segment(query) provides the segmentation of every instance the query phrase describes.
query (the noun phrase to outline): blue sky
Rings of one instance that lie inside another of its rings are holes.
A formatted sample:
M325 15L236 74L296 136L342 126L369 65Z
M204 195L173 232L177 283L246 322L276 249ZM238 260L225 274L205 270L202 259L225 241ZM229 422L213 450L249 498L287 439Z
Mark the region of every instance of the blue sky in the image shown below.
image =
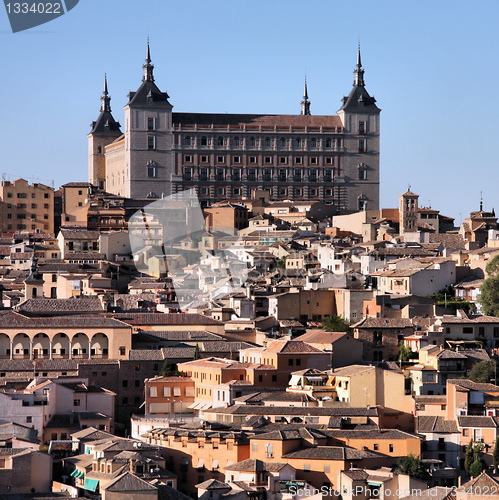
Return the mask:
M47 183L54 179L55 188L68 181L87 180L87 135L90 122L98 116L104 76L107 72L113 113L122 122L127 93L140 85L148 31L157 86L169 93L175 111L298 114L306 71L312 114L336 114L342 96L351 91L358 39L361 43L366 87L381 108L381 206L397 207L399 194L409 187L420 195L420 205L429 205L456 219L457 224L479 206L481 190L485 209L499 208L497 189L497 135L499 63L496 55L499 44L499 2L495 0L474 2L454 0L391 1L281 0L195 0L81 0L73 10L54 21L25 32L11 34L5 10L0 10L2 118L0 122L1 171L11 178L21 177Z

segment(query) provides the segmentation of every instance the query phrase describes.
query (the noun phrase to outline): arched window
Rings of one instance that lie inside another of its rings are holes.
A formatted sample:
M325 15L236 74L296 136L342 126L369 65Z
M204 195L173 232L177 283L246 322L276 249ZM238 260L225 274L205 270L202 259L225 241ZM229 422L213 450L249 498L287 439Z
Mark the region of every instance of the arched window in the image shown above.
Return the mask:
M224 144L224 140L222 136L219 136L217 140L218 147L219 146L223 146Z
M296 147L300 147L302 145L302 141L301 138L296 138L295 142L296 146Z
M239 146L240 144L240 140L238 136L236 136L235 138L234 136L233 142L234 146Z
M266 137L265 140L265 145L266 147L270 147L271 145L271 141L270 137Z
M255 137L251 136L253 137L250 137L249 142L249 146L255 146L256 142Z
M331 138L327 138L326 141L326 147L329 148L332 146L332 142Z
M285 147L286 145L286 138L283 137L280 139L281 147Z
M202 145L206 146L208 142L207 139L207 137L206 136L202 136L201 141L201 145Z
M317 145L317 140L316 138L312 138L310 142L311 143L311 147L316 147Z

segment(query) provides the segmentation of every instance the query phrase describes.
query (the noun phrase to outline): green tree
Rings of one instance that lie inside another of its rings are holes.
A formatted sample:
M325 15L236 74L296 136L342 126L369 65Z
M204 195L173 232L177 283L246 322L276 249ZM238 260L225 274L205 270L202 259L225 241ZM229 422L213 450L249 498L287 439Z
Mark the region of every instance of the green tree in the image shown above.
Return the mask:
M349 321L337 315L331 316L325 316L322 323L322 327L327 331L332 332L350 332L350 325Z
M470 476L475 477L479 476L483 471L486 467L486 465L483 459L476 459L471 465L469 471Z
M429 465L423 464L419 458L411 454L401 458L398 463L399 468L401 473L417 479L426 479L430 476L429 471Z
M275 263L275 267L279 269L284 269L286 266L286 261L285 257L283 257L278 259L277 259Z
M494 316L499 316L499 256L495 256L487 265L485 269L488 276L480 288L480 293L478 301L481 303L483 314Z
M475 364L470 372L469 371L468 378L471 380L478 383L488 383L495 378L496 370L496 365L495 361L491 360L489 361L482 361Z
M495 441L495 443L493 453L493 462L494 470L497 474L499 467L499 436L498 436Z
M405 346L405 345L403 340L401 340L399 344L399 354L398 359L403 362L408 361L411 359L413 352L410 348L411 347Z
M169 375L171 370L171 366L169 364L168 359L165 359L159 373L162 376L167 376Z
M473 444L473 442L470 438L470 441L467 446L465 454L465 460L464 467L467 473L468 471L469 473L471 465L474 461Z
M200 350L199 345L197 342L196 345L194 353L193 360L196 360L200 359Z

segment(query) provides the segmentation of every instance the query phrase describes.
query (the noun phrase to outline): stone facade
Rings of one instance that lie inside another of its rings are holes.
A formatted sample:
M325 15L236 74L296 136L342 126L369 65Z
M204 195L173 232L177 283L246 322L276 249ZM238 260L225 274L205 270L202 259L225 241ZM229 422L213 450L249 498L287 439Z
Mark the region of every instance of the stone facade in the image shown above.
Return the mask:
M225 199L240 200L251 198L256 192L268 191L272 200L317 200L333 205L339 210L379 209L379 109L365 89L359 51L353 88L335 116L311 116L308 100L300 115L272 115L173 113L168 94L156 86L148 47L142 84L136 92L131 92L125 110L125 132L120 136L119 125L111 116L106 84L100 115L89 136L89 163L90 181L117 195L135 198L160 198L192 188L196 190L203 207Z

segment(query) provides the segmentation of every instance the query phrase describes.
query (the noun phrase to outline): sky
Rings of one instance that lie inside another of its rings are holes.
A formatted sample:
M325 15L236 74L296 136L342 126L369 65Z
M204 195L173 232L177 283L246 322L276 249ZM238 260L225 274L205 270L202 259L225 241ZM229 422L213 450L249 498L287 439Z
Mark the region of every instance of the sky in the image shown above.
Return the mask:
M370 1L304 0L80 0L77 6L60 18L23 32L12 33L5 10L0 6L1 101L0 138L1 171L7 181L19 178L59 186L70 181L88 181L87 138L91 122L98 117L105 72L107 76L113 114L122 123L127 93L140 87L148 34L157 85L168 94L176 112L205 112L299 114L306 73L312 115L335 115L352 86L357 49L360 40L367 91L376 98L381 111L381 207L398 207L398 195L410 189L420 195L419 206L430 206L456 219L456 225L478 208L482 197L484 210L499 209L497 139L499 60L497 56L499 44L499 2L492 0L463 1L459 0L382 0Z

